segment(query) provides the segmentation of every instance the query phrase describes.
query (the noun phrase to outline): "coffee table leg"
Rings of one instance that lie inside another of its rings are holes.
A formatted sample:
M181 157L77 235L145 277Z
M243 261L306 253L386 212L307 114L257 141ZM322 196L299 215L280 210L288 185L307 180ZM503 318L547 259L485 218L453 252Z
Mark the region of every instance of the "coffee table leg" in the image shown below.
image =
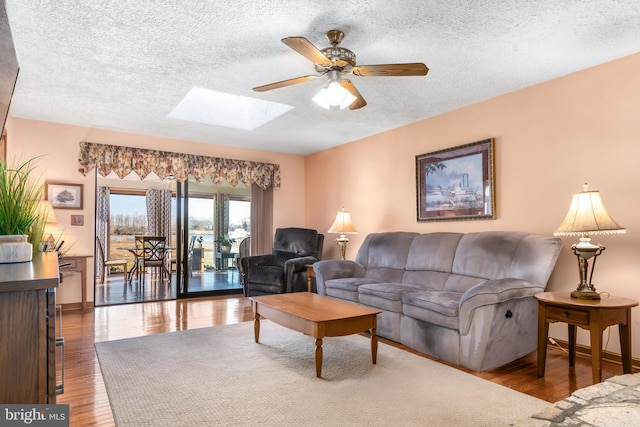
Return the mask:
M260 315L256 313L254 316L254 334L255 342L257 343L259 342L260 324Z
M316 348L315 355L316 375L317 377L321 377L322 364L323 355L322 344L323 340L319 338L315 340Z
M377 360L378 338L376 330L376 329L375 325L371 330L371 346L372 364L376 364Z

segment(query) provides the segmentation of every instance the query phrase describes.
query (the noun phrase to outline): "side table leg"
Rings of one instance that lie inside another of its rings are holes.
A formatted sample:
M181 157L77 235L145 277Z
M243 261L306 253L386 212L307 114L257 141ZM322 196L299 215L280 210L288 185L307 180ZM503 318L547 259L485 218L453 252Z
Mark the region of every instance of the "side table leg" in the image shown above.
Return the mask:
M577 325L568 324L568 337L569 343L568 341L569 349L569 366L571 367L575 366L576 345L577 329Z
M601 383L602 379L602 334L603 332L600 325L595 325L590 328L591 341L592 363L592 370L593 384Z
M623 373L627 374L632 373L631 360L631 324L630 326L631 318L630 309L626 309L627 319L626 323L621 323L618 325L621 350L621 356L623 367Z
M322 344L323 340L319 338L315 341L316 346L315 355L316 377L321 377L322 363L323 355Z
M545 305L539 304L538 309L538 338L537 361L537 377L543 377L545 373L546 357L549 325L546 321L546 310Z

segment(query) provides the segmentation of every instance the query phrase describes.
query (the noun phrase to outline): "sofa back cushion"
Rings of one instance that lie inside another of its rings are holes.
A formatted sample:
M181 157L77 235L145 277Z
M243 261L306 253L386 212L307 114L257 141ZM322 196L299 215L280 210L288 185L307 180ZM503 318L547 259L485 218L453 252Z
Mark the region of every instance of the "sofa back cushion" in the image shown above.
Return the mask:
M557 260L562 243L560 239L553 237L509 231L492 231L465 234L459 242L453 264L452 271L455 275L460 275L493 280L508 278L520 279L535 283L545 287ZM459 287L466 287L475 281L465 282L460 280L456 281L450 280L445 287L449 290L463 292L467 290Z
M401 283L405 268L409 249L413 240L417 233L407 232L386 232L370 234L366 237L357 254L356 261L365 267L365 277L375 278L379 281L388 282L396 282Z
M463 235L462 233L434 232L436 233L422 234L414 237L407 258L405 267L407 271L416 271L425 270L451 273L454 259L459 242Z
M450 275L457 246L462 236L462 233L434 232L436 233L421 234L414 237L409 250L402 282L408 284L417 285L424 289L442 290Z

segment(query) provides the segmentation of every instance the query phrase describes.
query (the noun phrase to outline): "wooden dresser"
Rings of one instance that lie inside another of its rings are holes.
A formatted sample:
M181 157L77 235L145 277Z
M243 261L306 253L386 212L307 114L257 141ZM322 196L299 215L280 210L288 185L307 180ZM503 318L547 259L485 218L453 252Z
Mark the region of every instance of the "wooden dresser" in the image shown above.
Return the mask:
M35 254L33 261L28 263L0 264L0 373L0 403L9 404L14 403L25 404L29 403L44 404L56 402L56 372L55 295L56 289L59 285L58 257L56 252Z

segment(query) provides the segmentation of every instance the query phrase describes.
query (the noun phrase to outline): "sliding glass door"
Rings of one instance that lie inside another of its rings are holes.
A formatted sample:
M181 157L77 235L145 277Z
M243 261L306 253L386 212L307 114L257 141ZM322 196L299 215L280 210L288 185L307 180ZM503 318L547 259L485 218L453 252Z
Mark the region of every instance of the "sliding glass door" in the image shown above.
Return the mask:
M213 187L188 181L180 186L177 199L183 247L182 256L183 261L178 283L178 298L183 298L204 295L238 293L242 292L237 264L239 237L247 237L249 229L249 213L250 199L245 196L231 196ZM232 246L223 245L228 238ZM235 233L228 233L231 229Z
M96 223L101 225L95 229L105 253L95 257L106 260L128 260L127 270L128 276L124 274L123 263L109 266L103 279L95 281L95 305L106 305L217 294L242 293L238 271L237 260L241 239L248 237L250 229L250 190L240 184L235 187L213 185L209 179L202 183L196 183L191 180L181 183L173 179L146 178L142 180L130 178L122 179L115 177L97 178L96 209ZM138 275L129 273L135 269L135 236L150 234L166 236L171 253L167 258L167 267L171 273L171 279L158 282L149 282L143 287Z

